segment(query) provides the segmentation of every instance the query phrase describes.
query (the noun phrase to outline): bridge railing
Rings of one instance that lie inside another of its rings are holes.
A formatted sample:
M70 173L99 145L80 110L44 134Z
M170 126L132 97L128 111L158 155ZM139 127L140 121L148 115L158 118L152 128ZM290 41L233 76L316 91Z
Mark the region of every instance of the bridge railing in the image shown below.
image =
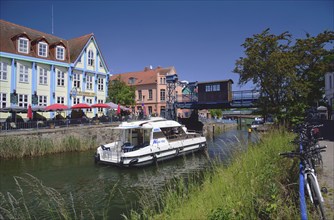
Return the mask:
M193 94L179 94L181 95L177 95L176 100L178 102L198 102L198 96Z
M257 100L260 96L260 92L257 90L246 90L242 91L233 91L232 93L232 97L233 101L248 100Z

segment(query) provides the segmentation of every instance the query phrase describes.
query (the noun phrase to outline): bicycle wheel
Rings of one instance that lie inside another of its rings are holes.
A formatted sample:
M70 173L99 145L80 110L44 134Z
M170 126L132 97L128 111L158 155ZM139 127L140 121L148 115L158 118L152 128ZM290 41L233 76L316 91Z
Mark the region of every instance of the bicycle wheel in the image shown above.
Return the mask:
M317 155L317 165L321 168L319 169L323 169L323 162L321 153L319 152Z
M313 155L315 168L316 167L320 167L321 170L323 168L323 164L321 152L318 148L321 146L319 144L315 144L317 145L314 145L314 149L316 149L316 153Z
M313 201L314 206L317 212L321 217L322 220L324 220L326 219L325 214L324 205L322 201L321 200L321 193L320 188L317 187L316 182L316 181L312 175L308 175L307 180L309 184L311 190Z

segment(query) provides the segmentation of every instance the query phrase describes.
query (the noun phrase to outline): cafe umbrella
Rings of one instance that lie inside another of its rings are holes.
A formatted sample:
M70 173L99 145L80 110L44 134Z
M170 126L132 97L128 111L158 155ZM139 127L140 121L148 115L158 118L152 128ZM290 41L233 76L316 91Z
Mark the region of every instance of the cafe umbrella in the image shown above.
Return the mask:
M121 108L120 104L118 104L117 111L118 116L120 113L121 115Z
M13 106L9 107L1 108L0 111L1 112L18 113L27 113L27 108L22 107L18 106Z
M51 105L50 105L46 107L45 106L45 111L58 111L67 110L70 108L67 106L62 104L56 103Z
M105 103L111 107L109 108L116 109L118 108L118 105L112 102L108 102L110 103Z
M6 112L11 113L11 114L10 118L11 122L15 122L16 124L17 120L17 113L27 113L27 108L19 106L12 106L8 107L2 108L1 107L0 112Z
M74 105L70 108L73 109L87 109L91 108L91 106L85 103L79 103Z
M27 112L27 118L32 119L33 118L33 114L31 105L29 104Z
M90 107L95 108L111 108L111 106L105 103L97 103L95 104L94 104Z

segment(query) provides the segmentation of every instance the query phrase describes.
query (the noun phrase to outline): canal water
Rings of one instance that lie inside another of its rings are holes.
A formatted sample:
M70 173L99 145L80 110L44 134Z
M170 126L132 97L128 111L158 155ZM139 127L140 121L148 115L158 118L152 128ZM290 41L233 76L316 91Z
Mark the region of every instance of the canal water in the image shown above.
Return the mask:
M208 138L208 147L207 151L193 154L164 162L151 166L139 168L120 168L109 166L94 165L93 157L94 151L61 154L46 156L38 158L14 160L0 161L0 191L5 194L8 192L14 193L18 191L13 176L27 177L28 173L43 182L43 185L54 188L66 198L73 196L73 201L84 201L86 205L99 215L109 206L108 215L115 219L121 219L121 214L129 214L130 209L137 209L143 192L154 199L162 192L168 181L182 177L188 178L191 174L200 172L210 167L213 161L220 163L227 163L233 153L237 150L243 149L247 146L248 134L246 130L231 130L220 134L216 134L214 138ZM256 140L257 138L254 133L251 140Z

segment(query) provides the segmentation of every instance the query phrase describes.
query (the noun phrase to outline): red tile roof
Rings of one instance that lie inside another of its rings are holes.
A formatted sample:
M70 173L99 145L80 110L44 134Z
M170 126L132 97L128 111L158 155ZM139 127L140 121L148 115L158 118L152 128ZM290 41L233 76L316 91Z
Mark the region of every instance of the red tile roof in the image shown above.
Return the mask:
M78 57L84 48L84 47L88 41L93 35L93 33L76 38L75 38L68 40L68 42L70 46L70 58L73 63Z
M158 73L160 75L165 75L170 72L173 67L161 68L163 67L158 67L154 69L149 69L148 67L144 67L146 68L142 71L134 72L130 72L118 74L113 74L110 78L109 77L110 81L116 80L118 76L120 76L122 81L129 85L129 79L131 78L135 78L135 83L130 85L137 85L156 84L157 82Z
M0 51L10 53L33 57L61 62L70 63L75 61L78 57L81 52L88 41L93 34L90 34L68 40L63 39L50 34L45 33L29 28L22 26L0 19ZM30 51L26 54L18 52L16 39L23 35L25 36L31 41L29 45ZM33 47L40 41L45 41L49 44L48 57L42 57L38 56L37 47ZM66 52L65 56L65 60L62 61L55 58L55 53L53 49L55 46L61 44L65 47Z

